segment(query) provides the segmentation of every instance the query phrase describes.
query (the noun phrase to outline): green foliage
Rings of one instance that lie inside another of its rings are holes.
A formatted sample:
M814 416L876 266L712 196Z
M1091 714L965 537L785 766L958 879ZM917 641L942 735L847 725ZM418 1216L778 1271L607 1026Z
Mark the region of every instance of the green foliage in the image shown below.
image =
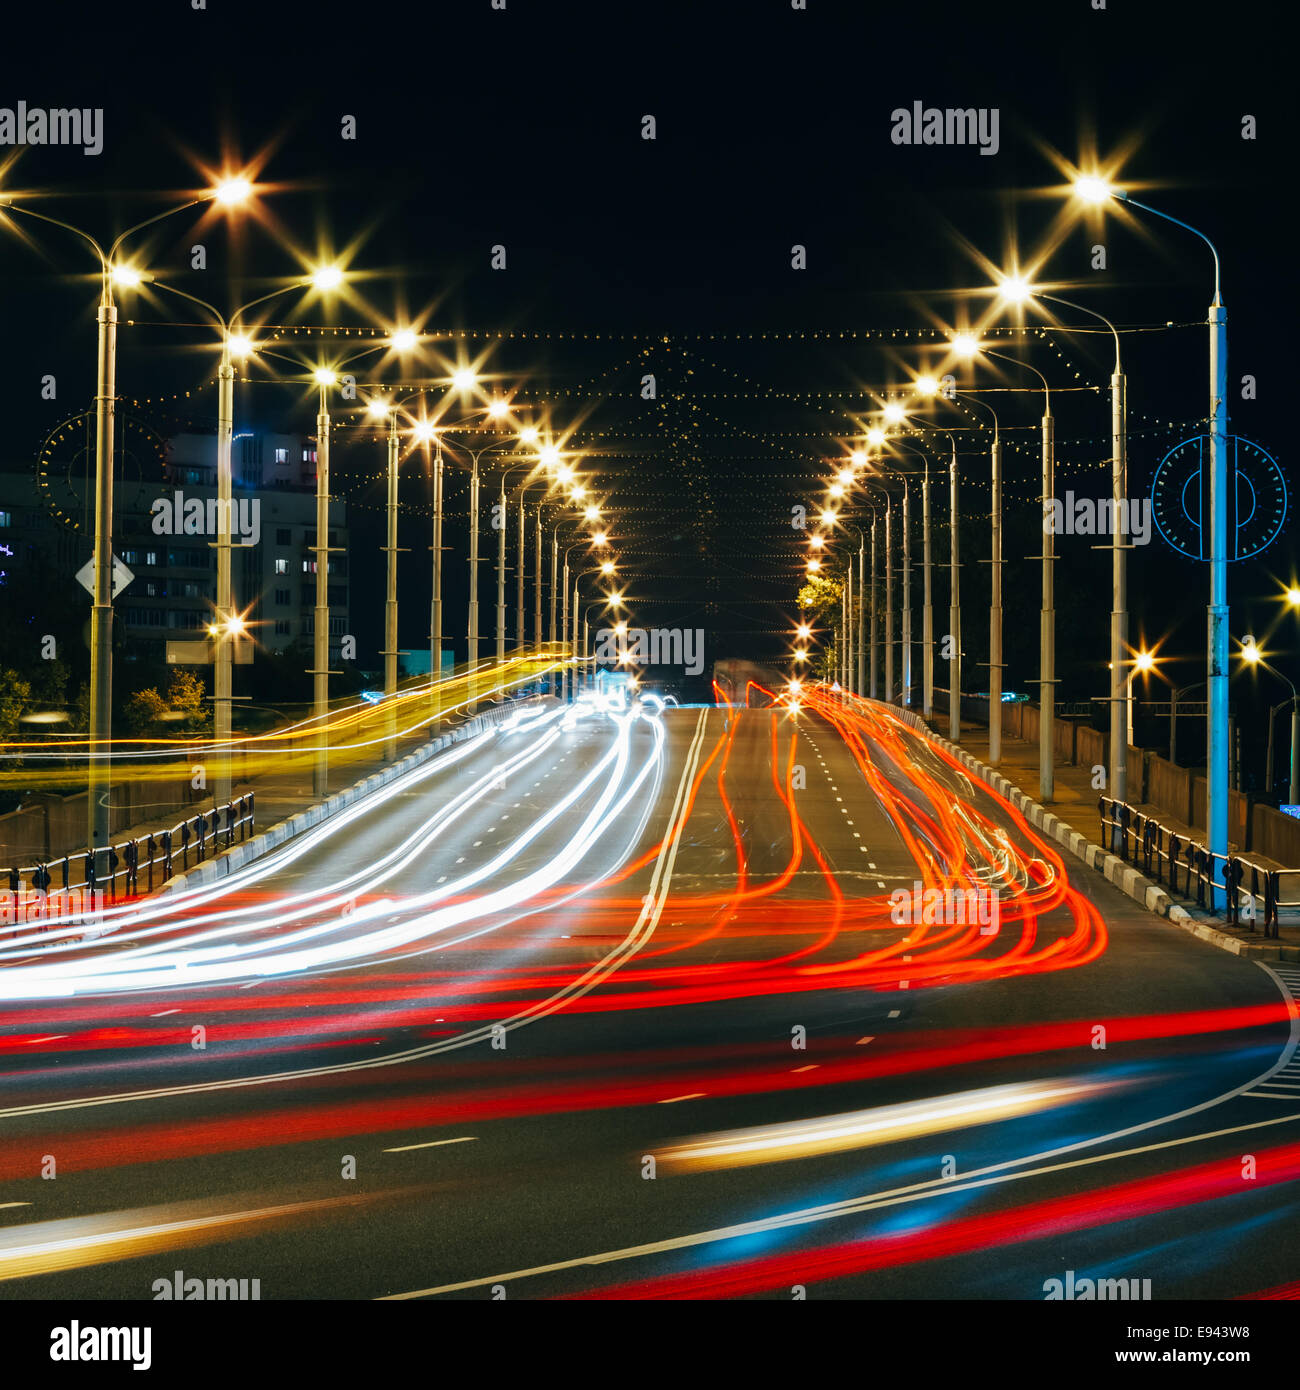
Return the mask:
M13 737L18 728L20 717L31 697L31 684L10 668L0 668L0 738L8 739Z
M805 616L819 621L832 611L837 612L841 604L842 582L824 575L817 574L810 576L799 592L797 601Z
M195 732L206 726L209 717L205 699L205 687L201 678L180 667L172 672L166 695L151 687L134 692L124 705L124 716L131 733L144 735L160 732L165 728L170 732Z

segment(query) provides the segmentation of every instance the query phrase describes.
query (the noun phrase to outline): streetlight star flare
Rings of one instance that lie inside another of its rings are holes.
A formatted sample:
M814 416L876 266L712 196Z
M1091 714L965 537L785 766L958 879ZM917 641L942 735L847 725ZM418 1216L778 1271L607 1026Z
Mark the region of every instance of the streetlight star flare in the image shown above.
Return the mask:
M252 194L252 184L246 177L236 176L222 181L214 190L212 196L217 203L227 207L243 205Z
M1113 196L1120 196L1110 183L1105 178L1094 175L1083 175L1076 178L1073 186L1076 196L1085 203L1092 205L1100 205Z

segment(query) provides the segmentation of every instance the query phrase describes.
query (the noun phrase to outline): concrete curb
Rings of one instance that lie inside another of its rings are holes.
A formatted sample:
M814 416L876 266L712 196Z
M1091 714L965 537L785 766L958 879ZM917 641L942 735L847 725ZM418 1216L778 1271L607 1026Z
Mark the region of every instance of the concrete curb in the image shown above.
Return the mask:
M933 731L918 714L890 705L889 709L950 753L981 780L1012 803L1032 825L1057 842L1147 910L1166 919L1200 939L1233 954L1259 960L1300 960L1300 953L1295 948L1244 942L1196 918L1162 887L1135 868L1070 826L1053 812L1031 798L1002 774Z
M179 892L211 883L228 876L366 795L427 761L452 744L476 736L489 726L499 723L511 706L501 705L484 714L477 715L448 732L428 741L395 763L362 779L351 786L284 819L248 840L234 845L220 854L166 880L154 896Z

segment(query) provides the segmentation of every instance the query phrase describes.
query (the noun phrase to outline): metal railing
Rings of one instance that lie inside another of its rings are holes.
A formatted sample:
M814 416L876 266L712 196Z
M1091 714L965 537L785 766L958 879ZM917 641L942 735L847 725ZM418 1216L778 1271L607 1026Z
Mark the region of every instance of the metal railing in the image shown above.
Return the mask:
M41 893L54 891L51 866L59 870L61 878L57 891L103 892L109 901L154 891L156 865L159 886L173 875L178 858L181 868L188 868L192 852L197 863L233 844L237 830L240 841L252 834L254 819L254 793L250 791L242 797L180 821L170 828L118 842L97 851L66 855L50 862L8 869L8 890L17 895L25 885ZM108 876L100 878L96 861L107 864ZM146 878L143 890L140 885L141 873ZM84 877L72 881L78 871Z
M1219 855L1208 850L1205 845L1124 803L1102 796L1098 801L1102 844L1153 878L1217 916L1220 910L1219 894L1228 924L1246 924L1254 932L1257 919L1262 920L1264 937L1277 938L1280 911L1300 908L1300 897L1282 899L1284 880L1289 880L1300 891L1300 869L1272 868L1244 854Z

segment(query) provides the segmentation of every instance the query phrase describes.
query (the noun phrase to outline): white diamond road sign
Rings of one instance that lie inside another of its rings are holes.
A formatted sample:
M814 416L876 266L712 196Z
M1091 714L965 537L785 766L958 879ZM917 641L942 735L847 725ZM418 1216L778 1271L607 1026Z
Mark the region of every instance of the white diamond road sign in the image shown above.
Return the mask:
M111 595L114 599L136 577L115 554L112 558ZM94 561L92 557L77 573L75 579L94 597Z

